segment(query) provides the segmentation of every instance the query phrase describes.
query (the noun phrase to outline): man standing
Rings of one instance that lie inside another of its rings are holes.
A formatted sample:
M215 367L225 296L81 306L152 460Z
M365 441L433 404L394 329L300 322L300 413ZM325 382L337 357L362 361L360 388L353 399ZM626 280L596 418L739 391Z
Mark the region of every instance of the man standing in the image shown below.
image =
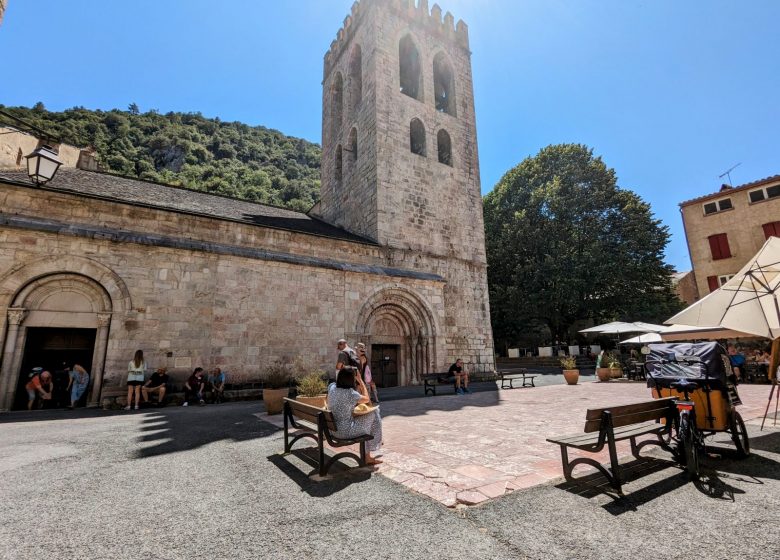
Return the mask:
M744 371L744 367L746 360L745 356L737 351L735 345L729 343L728 348L728 352L731 364L738 382L740 382L745 378L743 377Z
M337 359L336 370L336 375L343 369L352 368L353 371L359 371L359 360L356 351L348 346L346 339L340 339L337 344L339 352Z
M226 378L220 367L214 367L208 377L208 383L212 393L213 402L216 404L223 402L224 387Z
M468 389L469 380L469 376L468 372L464 370L462 359L458 358L450 367L448 371L449 376L455 378L456 394L461 395L472 392Z
M141 390L144 402L149 402L149 394L157 394L157 406L163 406L164 402L164 397L166 393L168 380L167 369L164 367L159 367L155 371L148 381L142 386Z

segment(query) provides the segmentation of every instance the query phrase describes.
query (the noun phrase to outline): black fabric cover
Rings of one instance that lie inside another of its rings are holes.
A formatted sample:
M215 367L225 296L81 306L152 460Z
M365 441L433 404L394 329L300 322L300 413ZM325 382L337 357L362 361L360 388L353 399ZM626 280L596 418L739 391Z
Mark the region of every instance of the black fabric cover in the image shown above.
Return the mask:
M648 387L658 387L668 388L671 383L683 379L696 379L701 386L701 381L705 381L711 388L725 390L727 386L728 377L732 375L732 371L728 354L723 347L716 342L708 342L694 343L680 342L682 343L649 344L650 351L646 359L646 367L648 374Z

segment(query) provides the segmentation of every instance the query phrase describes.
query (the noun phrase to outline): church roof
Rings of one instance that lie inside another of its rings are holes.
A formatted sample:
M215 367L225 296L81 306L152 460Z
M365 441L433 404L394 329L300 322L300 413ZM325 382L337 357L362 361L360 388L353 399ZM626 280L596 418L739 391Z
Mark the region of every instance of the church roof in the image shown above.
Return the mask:
M41 188L49 190L67 192L92 198L99 198L129 204L232 221L362 243L376 244L369 239L356 235L301 212L191 190L187 188L153 183L106 173L69 168L61 168L53 180ZM0 181L8 182L31 187L31 181L24 171L0 170Z

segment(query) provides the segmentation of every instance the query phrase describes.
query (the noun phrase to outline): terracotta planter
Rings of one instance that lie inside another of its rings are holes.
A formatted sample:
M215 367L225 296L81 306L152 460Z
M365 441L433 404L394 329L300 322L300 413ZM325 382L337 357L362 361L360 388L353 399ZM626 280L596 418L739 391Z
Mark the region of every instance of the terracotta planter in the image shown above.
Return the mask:
M610 369L610 375L611 379L622 378L623 374L622 369Z
M608 368L598 368L596 371L598 379L602 382L606 382L610 380L611 378L611 373L610 375L611 370Z
M567 384L571 385L575 385L578 383L579 375L579 370L575 369L572 370L564 369L563 374Z
M268 415L278 414L283 411L284 400L283 399L289 395L289 388L275 389L263 388L263 401Z
M317 396L312 397L302 396L300 395L296 397L296 400L302 403L317 407L322 409L326 408L326 404L327 394L322 394Z

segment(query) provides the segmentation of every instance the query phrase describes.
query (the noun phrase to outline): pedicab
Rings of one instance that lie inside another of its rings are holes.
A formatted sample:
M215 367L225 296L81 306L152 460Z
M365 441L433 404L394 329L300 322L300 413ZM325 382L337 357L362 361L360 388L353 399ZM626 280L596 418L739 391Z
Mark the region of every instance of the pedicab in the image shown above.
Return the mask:
M738 456L745 457L750 453L749 440L744 422L736 407L741 404L736 387L736 380L728 354L722 346L715 342L681 343L650 344L646 360L647 384L655 398L675 397L678 414L674 419L667 444L676 443L673 449L677 460L693 478L699 477L699 458L705 451L705 438L724 431L729 434L736 448Z

